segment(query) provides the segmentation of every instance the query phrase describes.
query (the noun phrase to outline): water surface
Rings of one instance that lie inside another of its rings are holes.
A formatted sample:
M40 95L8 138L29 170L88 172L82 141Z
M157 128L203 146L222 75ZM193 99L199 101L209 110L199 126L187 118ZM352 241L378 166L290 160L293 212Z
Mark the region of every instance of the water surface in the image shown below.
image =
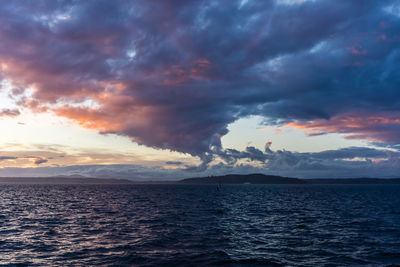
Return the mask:
M220 192L212 185L0 185L0 264L14 264L34 266L76 265L143 266L229 265L233 266L282 265L302 266L307 265L400 265L400 185L223 185Z

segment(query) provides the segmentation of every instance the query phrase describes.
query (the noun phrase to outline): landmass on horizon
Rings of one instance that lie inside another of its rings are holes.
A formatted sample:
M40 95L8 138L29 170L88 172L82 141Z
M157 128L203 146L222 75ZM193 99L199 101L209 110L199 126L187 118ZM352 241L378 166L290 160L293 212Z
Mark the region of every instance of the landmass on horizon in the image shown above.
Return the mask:
M239 174L227 174L229 175L188 178L174 181L167 180L161 181L148 181L138 180L103 178L95 178L79 176L35 177L0 177L0 184L163 184L167 183L176 184L302 184L306 185L315 184L400 184L400 178L323 178L306 179L285 177L272 175L258 174L247 174L243 175Z

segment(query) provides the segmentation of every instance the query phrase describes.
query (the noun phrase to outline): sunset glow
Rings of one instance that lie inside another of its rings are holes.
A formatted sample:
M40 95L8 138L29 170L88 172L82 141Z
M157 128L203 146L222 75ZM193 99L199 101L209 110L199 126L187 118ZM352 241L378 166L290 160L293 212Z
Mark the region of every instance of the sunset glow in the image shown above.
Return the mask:
M397 1L369 2L362 5L355 1L298 0L242 1L215 2L191 1L177 3L170 1L99 1L69 2L37 1L29 2L5 1L0 8L0 176L29 176L82 175L90 177L116 177L148 179L168 179L215 174L252 172L300 177L365 176L394 177L400 172L400 67L400 26L399 5Z

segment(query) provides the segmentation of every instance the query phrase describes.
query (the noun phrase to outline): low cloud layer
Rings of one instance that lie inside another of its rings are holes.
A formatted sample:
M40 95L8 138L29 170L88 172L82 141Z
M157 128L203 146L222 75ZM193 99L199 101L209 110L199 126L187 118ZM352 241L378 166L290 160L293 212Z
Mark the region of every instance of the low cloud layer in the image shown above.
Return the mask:
M36 165L40 165L40 164L48 162L48 159L40 157L34 156L28 156L24 155L26 156L0 156L0 162L3 161L10 161L23 160L27 160L31 161Z
M400 153L389 150L359 147L352 147L336 150L331 150L309 153L300 153L281 150L273 151L269 146L264 152L254 147L247 147L243 152L231 149L222 151L217 156L220 162L216 164L212 164L207 168L187 165L180 162L166 162L164 166L146 166L135 164L93 165L60 166L32 168L15 168L9 167L0 169L0 176L39 176L80 175L88 177L109 178L122 178L136 180L177 180L188 177L219 175L234 173L242 174L251 173L262 173L304 178L336 178L365 177L386 178L397 177L400 172ZM180 168L168 168L172 165L178 165ZM12 157L1 157L6 159Z
M13 160L17 159L17 157L9 156L0 156L0 161L7 160Z
M20 113L18 109L4 109L0 110L0 117L16 117L16 116L20 115Z
M337 132L347 134L349 138L364 139L388 145L399 143L400 111L400 67L400 4L398 0L332 1L328 0L306 1L139 1L5 1L0 8L0 76L10 81L14 88L10 97L21 107L37 112L54 111L57 115L72 119L84 127L97 130L102 133L114 133L128 136L135 142L151 147L174 150L201 157L205 166L218 154L228 161L235 161L236 154L244 153L253 160L269 159L269 163L294 160L293 164L311 164L301 160L302 155L282 151L268 154L249 148L244 152L222 151L220 138L228 132L227 125L242 117L253 115L263 116L267 124L282 124L307 130L311 135ZM2 110L0 115L15 116L19 114L16 110Z

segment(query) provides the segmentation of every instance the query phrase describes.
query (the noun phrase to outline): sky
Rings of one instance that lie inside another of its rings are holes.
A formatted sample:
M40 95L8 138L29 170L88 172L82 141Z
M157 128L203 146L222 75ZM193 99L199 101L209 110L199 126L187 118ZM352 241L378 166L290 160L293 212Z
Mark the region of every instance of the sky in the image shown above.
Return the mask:
M2 2L0 13L0 176L32 176L81 175L91 177L124 178L140 180L174 180L186 177L242 173L261 173L304 178L351 177L398 177L400 172L400 15L400 0L369 1L323 0L252 0L188 1L176 0L154 1L141 0L133 1L16 1Z

